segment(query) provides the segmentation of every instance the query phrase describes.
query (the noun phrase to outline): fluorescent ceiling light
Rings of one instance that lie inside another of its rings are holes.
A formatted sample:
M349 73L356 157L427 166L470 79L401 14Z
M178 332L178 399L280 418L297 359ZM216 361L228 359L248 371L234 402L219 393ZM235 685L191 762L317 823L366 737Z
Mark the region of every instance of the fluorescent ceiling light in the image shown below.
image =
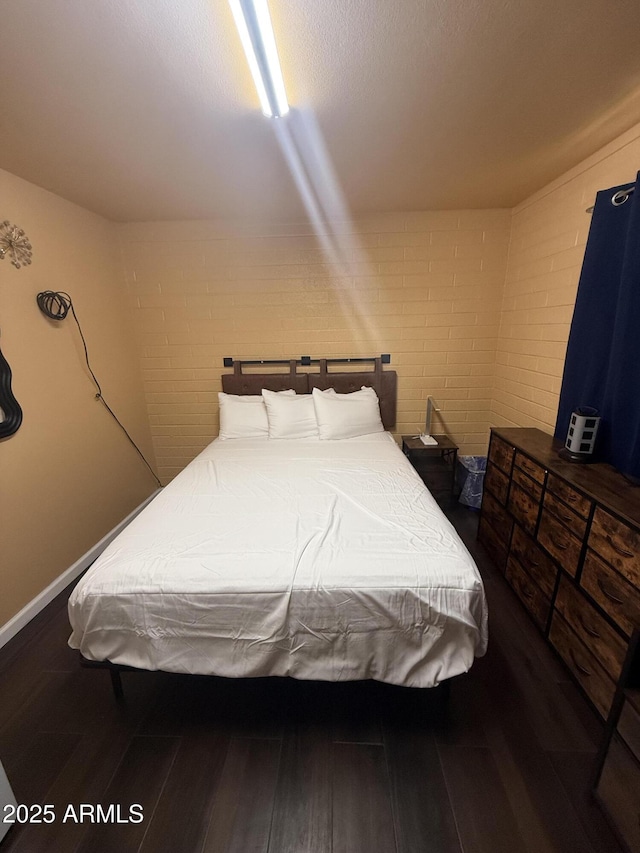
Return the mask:
M263 114L269 117L280 117L286 115L289 109L272 26L268 7L267 0L229 0L230 4L260 100Z

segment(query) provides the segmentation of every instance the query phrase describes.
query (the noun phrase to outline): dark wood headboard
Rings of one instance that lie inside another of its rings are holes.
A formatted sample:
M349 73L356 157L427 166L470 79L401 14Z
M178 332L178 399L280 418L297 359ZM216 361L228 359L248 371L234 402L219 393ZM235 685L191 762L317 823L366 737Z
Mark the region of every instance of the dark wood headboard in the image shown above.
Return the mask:
M394 429L396 422L397 385L397 373L392 370L383 370L383 357L368 359L308 359L284 361L245 361L225 359L225 366L233 366L233 373L222 374L222 387L224 392L237 395L260 394L263 388L274 391L293 389L299 394L311 393L314 387L323 390L332 387L339 393L349 393L359 390L362 386L373 387L379 398L382 423L386 429ZM245 373L242 369L243 365L269 365L289 363L289 373ZM341 372L329 370L329 364L362 362L373 362L374 370L364 371L349 371ZM306 366L311 364L319 364L319 372L298 372L298 365Z

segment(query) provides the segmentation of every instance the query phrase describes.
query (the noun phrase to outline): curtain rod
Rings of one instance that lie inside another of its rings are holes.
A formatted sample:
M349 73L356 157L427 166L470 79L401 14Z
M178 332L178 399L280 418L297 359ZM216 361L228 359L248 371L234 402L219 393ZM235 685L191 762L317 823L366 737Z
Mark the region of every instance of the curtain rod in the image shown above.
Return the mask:
M629 187L623 190L619 190L613 195L611 199L611 203L615 206L619 206L626 202L629 196L634 192L635 188L635 183ZM587 208L585 212L592 213L594 209L594 206L590 206L592 207Z

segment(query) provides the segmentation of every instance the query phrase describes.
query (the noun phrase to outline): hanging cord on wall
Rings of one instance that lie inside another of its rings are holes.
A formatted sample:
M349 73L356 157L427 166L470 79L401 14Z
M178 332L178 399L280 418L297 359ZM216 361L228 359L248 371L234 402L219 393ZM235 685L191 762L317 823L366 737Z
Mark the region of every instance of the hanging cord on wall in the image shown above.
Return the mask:
M160 488L162 484L145 457L126 429L103 397L101 386L90 364L87 345L77 316L70 295L65 292L45 291L37 294L37 304L44 315L51 319L60 321L66 318L70 310L76 323L83 345L86 364L97 389L95 399L99 400L111 415L145 464Z

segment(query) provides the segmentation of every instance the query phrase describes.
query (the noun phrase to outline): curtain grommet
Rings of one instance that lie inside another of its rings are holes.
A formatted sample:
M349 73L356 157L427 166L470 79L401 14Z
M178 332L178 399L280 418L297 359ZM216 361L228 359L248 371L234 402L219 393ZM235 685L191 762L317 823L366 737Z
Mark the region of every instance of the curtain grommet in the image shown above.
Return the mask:
M610 202L615 206L620 206L625 203L628 199L632 191L633 193L633 188L630 189L617 191L612 197Z

